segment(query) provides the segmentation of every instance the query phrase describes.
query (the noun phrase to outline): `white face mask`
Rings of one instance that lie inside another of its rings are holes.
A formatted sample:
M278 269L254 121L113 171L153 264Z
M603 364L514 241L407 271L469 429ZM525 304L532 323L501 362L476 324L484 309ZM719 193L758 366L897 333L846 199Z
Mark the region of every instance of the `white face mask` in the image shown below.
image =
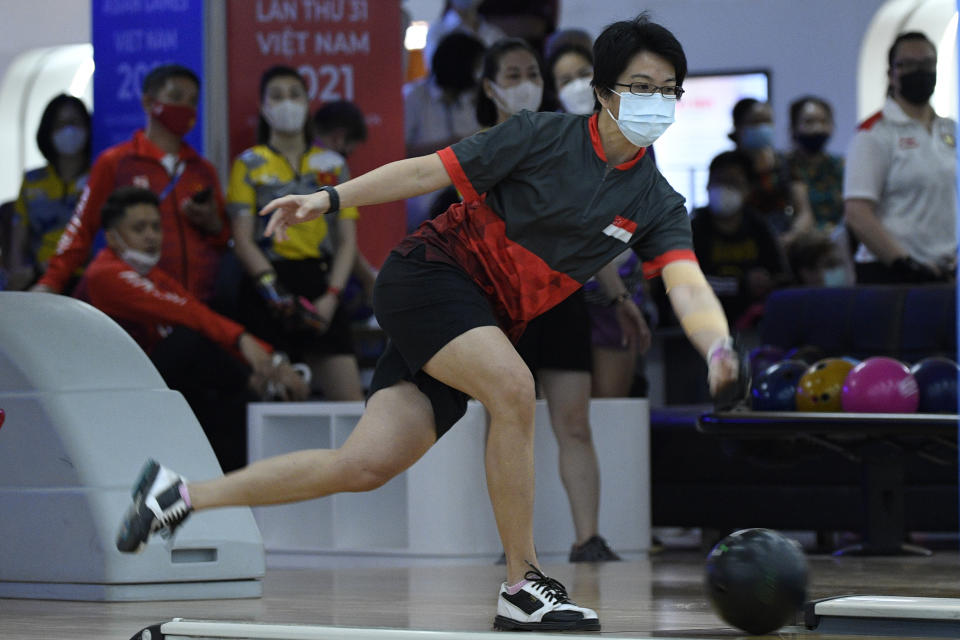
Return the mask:
M725 186L716 186L708 189L709 206L711 213L717 217L724 218L729 217L737 213L742 207L744 198L742 193L739 190Z
M635 146L646 147L654 143L674 121L676 99L666 99L659 93L655 93L649 96L642 96L626 92L618 94L620 99L619 120L607 109L608 114L614 119L623 135Z
M518 113L522 110L537 111L542 101L543 87L527 80L507 88L502 88L491 82L491 86L494 94L494 101L502 111L510 115Z
M286 133L298 132L303 129L307 115L307 105L303 102L291 100L282 100L282 101L266 104L262 109L263 116L272 129Z
M51 137L53 145L59 154L66 155L72 155L81 151L87 143L87 132L86 128L77 126L68 125L58 129L53 132Z
M558 92L558 96L566 112L574 114L583 115L592 114L595 102L595 97L593 89L591 85L591 78L585 77L571 81Z
M127 263L132 268L141 275L145 275L156 266L161 256L160 252L150 253L137 250L130 248L125 242L119 232L114 230L114 238L121 249L120 254L121 259Z

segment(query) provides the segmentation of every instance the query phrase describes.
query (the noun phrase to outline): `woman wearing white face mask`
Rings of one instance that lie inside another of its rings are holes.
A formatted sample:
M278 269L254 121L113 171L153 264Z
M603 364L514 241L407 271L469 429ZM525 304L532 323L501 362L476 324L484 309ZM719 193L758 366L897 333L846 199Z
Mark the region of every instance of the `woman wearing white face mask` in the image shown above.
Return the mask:
M593 113L596 99L591 82L593 77L593 60L591 51L579 43L566 43L559 46L552 52L547 60L548 78L564 112L579 115L589 115Z
M15 214L8 267L11 271L8 287L12 289L25 289L46 271L47 260L54 254L59 239L86 184L91 162L91 148L90 139L91 117L84 103L76 97L61 94L50 100L42 115L36 136L37 146L49 164L25 173L18 198L14 206Z
M378 488L415 463L466 413L468 397L481 401L491 417L485 456L486 482L506 559L504 582L499 584L494 627L511 630L600 630L598 612L574 603L563 585L541 572L533 536L535 389L533 377L514 346L528 322L560 303L626 249L633 249L644 262L646 276L662 275L673 307L689 339L705 359L711 393L727 389L737 380L738 364L722 309L696 263L684 201L622 130L650 135L645 109L621 108L629 99L615 92L639 82L652 84L655 92L677 93L686 71L686 56L673 34L643 16L609 25L596 40L594 85L604 110L591 118L522 110L499 124L430 155L394 161L342 184L310 195L288 195L268 203L259 213L271 217L266 232L284 239L303 225L343 208L400 200L455 184L464 199L405 238L386 259L377 277L374 300L376 318L390 340L376 367L364 413L341 448L302 451L264 460L225 476L191 483L153 462L144 467L145 482L121 523L116 546L122 551L140 550L154 530L172 533L192 512L235 505L273 504ZM623 290L603 279L626 334L636 340L637 308Z
M266 221L253 214L268 201L282 195L311 193L325 185L335 185L348 178L345 159L337 152L314 145L308 123L308 96L304 81L293 68L277 66L262 74L258 145L244 151L234 162L226 198L234 236L234 253L246 273L238 295L238 316L253 333L287 353L293 360L309 364L316 387L327 400L362 400L363 393L347 315L339 306L339 296L348 279L356 256L356 208L345 208L338 216L313 221L284 241L262 238Z
M494 43L484 55L481 78L481 90L477 100L477 121L486 128L501 123L511 116L524 110L531 111L538 111L542 104L544 83L538 56L531 46L523 40L515 38L505 38Z

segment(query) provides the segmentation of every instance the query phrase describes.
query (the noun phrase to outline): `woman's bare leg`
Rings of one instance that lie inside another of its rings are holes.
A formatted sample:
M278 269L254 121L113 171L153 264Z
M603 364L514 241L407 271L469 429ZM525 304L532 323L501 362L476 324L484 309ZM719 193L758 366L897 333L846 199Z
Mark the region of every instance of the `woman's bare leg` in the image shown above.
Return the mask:
M188 484L188 490L194 510L230 506L255 506L285 503L321 497L340 492L367 491L378 487L406 469L422 456L436 442L432 408L428 398L410 382L401 382L393 386L376 392L370 399L360 420L347 440L340 449L319 449L299 451L258 461L244 468L209 481Z
M549 369L540 369L537 374L547 402L551 425L557 439L559 452L558 463L560 475L570 503L577 544L581 544L598 533L599 487L599 472L596 453L592 441L589 417L591 378L590 372Z
M533 446L535 395L532 375L504 333L498 327L486 326L473 329L455 338L436 354L423 368L429 375L479 400L490 414L490 426L485 456L487 484L497 525L507 560L507 580L509 585L521 581L528 569L527 562L538 565L533 540L534 467Z

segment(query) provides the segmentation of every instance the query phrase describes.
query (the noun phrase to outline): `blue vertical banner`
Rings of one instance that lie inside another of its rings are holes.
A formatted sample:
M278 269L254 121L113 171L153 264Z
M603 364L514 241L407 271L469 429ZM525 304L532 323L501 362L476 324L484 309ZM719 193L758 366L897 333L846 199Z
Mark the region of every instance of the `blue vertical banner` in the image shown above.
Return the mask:
M95 67L94 79L93 145L95 153L130 138L135 130L145 126L146 117L141 104L141 88L143 80L150 70L160 64L176 63L192 69L202 80L204 67L204 0L92 0L92 37ZM201 90L196 124L185 140L198 151L203 153L203 94Z

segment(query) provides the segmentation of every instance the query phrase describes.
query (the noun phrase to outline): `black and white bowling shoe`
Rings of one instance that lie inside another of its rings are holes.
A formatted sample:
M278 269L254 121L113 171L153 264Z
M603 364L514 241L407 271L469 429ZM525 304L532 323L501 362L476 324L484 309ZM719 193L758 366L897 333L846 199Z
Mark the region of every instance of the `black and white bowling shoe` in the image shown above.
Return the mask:
M132 492L133 501L124 516L117 537L116 544L118 551L132 553L140 552L145 546L150 535L156 532L165 538L169 538L192 510L184 498L186 479L151 459L147 461L140 474Z
M591 609L579 606L570 600L564 586L557 580L548 577L531 564L531 570L525 574L525 582L519 590L511 594L506 583L501 585L494 628L501 630L540 631L559 631L568 630L595 631L601 628L597 613Z

